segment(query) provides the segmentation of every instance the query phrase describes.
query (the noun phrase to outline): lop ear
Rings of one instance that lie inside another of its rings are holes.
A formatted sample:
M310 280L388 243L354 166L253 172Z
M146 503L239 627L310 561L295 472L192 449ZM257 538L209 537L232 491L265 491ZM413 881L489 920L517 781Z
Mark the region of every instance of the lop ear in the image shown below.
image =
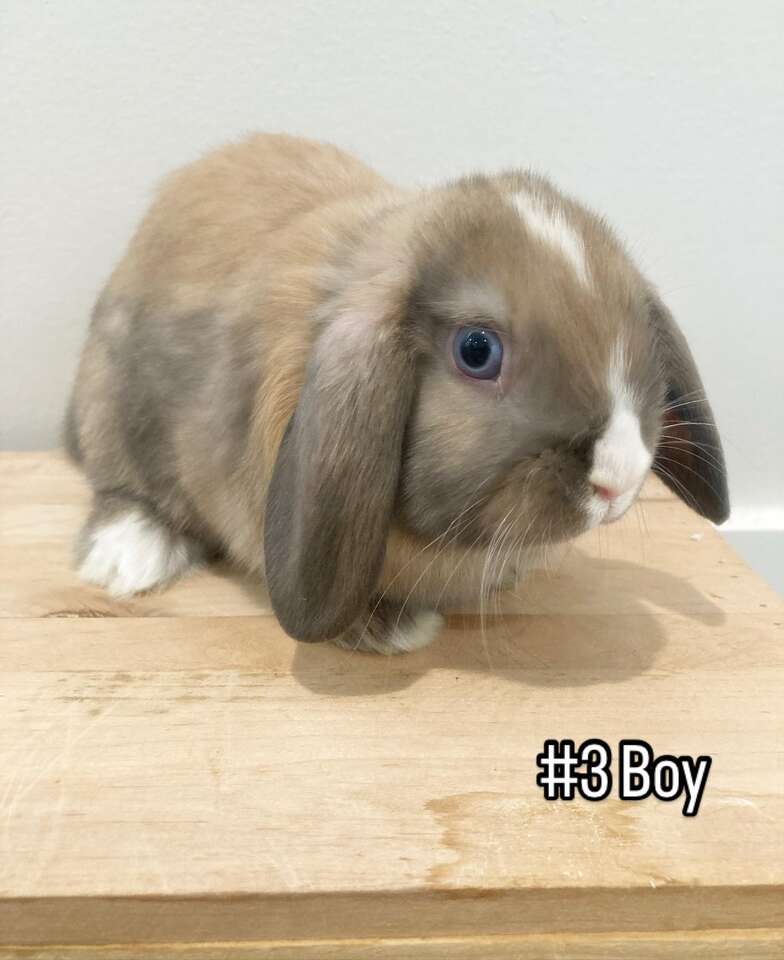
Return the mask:
M668 386L662 436L654 458L653 470L685 503L701 515L718 524L724 522L729 514L729 500L725 462L721 442L712 411L706 397L703 385L687 342L666 306L654 295L651 301L651 315L658 339L659 350Z
M416 384L416 364L412 340L406 330L406 304L402 291L381 283L365 289L359 302L347 302L345 297L324 309L324 323L313 352L300 398L279 450L267 498L264 545L267 583L274 611L285 630L296 639L311 642L332 638L350 625L367 605L380 575L398 482L405 429Z

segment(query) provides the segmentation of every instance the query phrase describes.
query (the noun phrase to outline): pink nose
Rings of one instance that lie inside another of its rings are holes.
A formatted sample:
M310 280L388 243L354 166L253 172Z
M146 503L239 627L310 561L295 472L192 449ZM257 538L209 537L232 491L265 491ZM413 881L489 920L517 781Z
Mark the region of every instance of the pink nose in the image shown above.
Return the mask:
M608 487L595 484L592 484L595 494L601 498L608 501L612 501L619 496L619 492Z

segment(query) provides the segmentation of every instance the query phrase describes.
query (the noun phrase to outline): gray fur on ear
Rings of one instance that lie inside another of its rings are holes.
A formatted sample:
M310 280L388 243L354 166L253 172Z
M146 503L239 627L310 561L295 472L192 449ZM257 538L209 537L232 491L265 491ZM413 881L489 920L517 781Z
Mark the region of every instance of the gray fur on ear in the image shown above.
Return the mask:
M668 388L663 433L654 458L653 470L685 503L701 515L718 524L726 521L730 509L725 462L720 438L704 388L686 339L669 311L655 295L651 301L651 316L656 331Z
M273 608L284 629L296 639L311 642L333 638L348 627L368 605L380 574L398 482L405 429L416 384L415 355L401 325L387 310L383 317L340 313L327 321L313 352L298 404L279 449L267 498L264 542L266 577Z

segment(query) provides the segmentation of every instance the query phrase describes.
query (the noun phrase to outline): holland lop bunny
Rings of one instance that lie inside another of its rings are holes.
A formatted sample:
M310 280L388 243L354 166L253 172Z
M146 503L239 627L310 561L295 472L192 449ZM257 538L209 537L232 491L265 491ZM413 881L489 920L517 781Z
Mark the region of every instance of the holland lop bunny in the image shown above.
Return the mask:
M222 553L266 580L275 613L291 637L388 652L420 648L436 634L444 606L514 584L532 551L619 518L632 504L651 466L694 510L718 523L728 516L726 475L719 437L690 350L666 307L604 221L540 177L517 170L494 176L474 175L433 189L406 191L393 186L353 157L329 145L280 135L258 135L210 154L167 179L96 305L66 421L66 445L91 482L95 503L76 544L81 577L123 597L161 585L203 559Z

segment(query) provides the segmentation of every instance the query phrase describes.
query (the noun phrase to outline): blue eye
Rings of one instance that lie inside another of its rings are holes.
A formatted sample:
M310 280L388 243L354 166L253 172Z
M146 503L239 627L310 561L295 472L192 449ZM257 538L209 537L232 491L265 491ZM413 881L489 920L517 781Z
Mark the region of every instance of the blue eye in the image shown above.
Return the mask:
M500 373L503 356L503 345L499 337L495 332L482 328L461 328L454 337L453 352L454 360L459 370L471 378L487 380L496 379Z

